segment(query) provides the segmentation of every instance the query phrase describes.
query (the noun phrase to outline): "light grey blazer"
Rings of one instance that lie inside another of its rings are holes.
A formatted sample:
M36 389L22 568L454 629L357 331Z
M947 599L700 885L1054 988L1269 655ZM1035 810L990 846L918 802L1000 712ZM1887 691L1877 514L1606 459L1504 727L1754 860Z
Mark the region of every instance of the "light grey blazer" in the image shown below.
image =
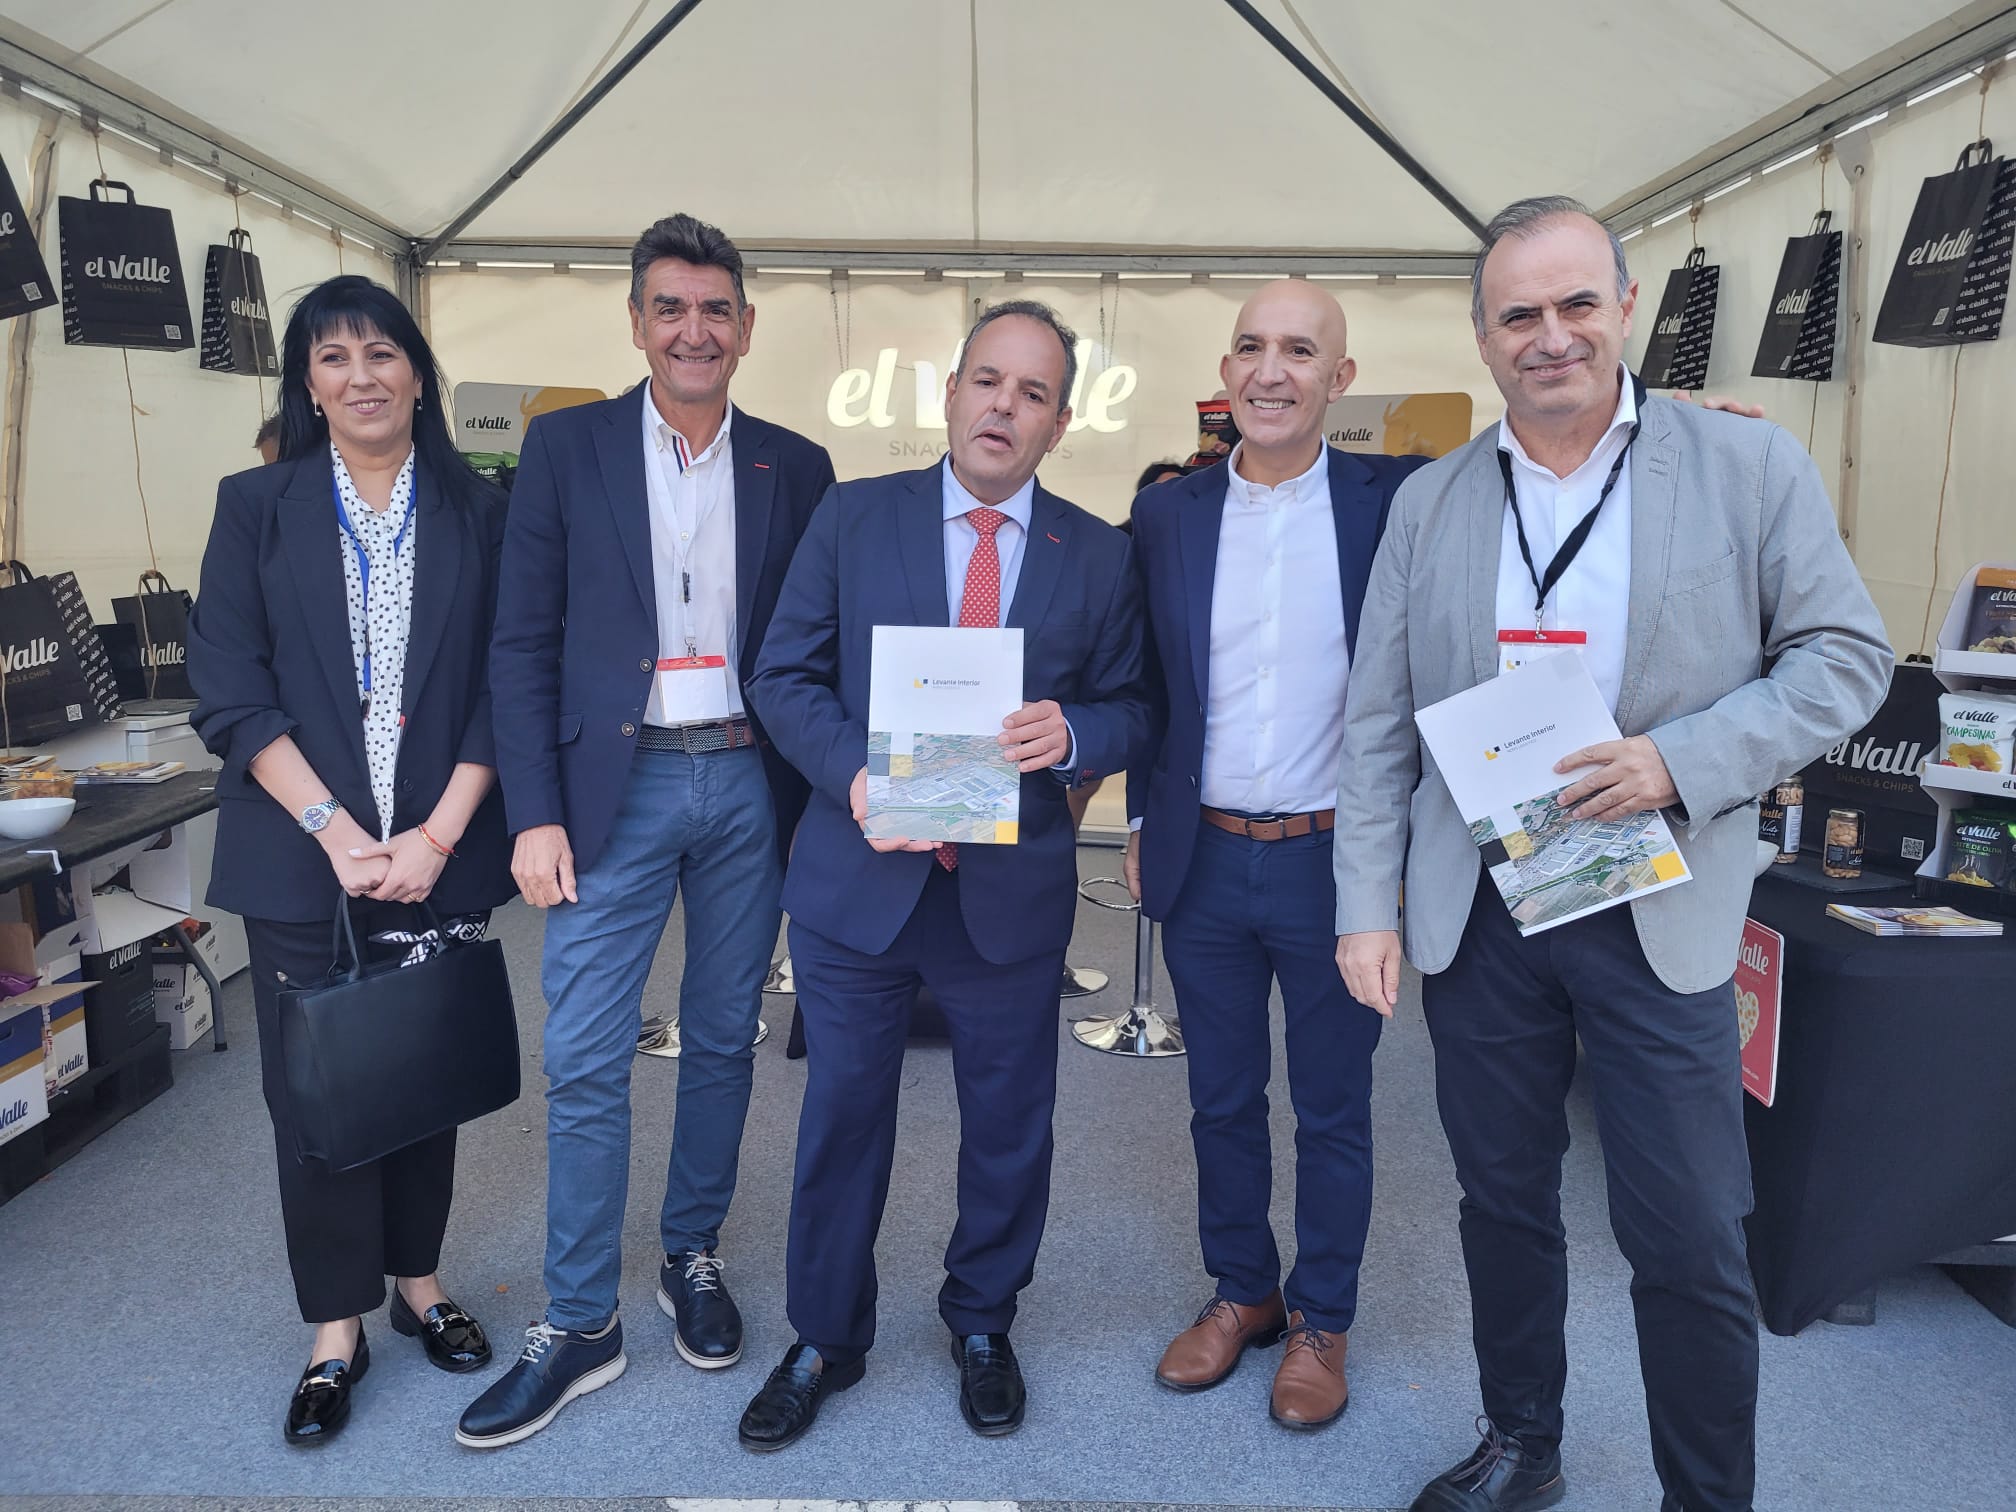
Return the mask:
M1616 717L1622 733L1654 739L1681 800L1668 812L1693 880L1631 904L1646 959L1668 987L1689 993L1717 987L1733 974L1754 873L1757 795L1863 726L1885 697L1892 660L1881 618L1842 543L1815 464L1781 427L1653 396L1640 405L1641 431L1631 451L1631 576L1625 668ZM1349 683L1334 846L1338 933L1401 928L1406 956L1423 972L1441 972L1455 957L1480 875L1480 855L1413 722L1413 712L1492 677L1497 663L1497 589L1504 501L1495 426L1407 479L1398 492L1370 578Z

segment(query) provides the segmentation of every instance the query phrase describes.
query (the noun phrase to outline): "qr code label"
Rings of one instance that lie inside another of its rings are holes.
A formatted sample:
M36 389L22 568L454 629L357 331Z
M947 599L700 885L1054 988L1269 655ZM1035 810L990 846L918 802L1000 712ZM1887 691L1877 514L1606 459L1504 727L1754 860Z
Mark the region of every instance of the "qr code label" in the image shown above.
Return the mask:
M1945 324L1951 312L1951 307L1944 307L1938 311L1932 323L1934 327L1941 326Z
M39 283L33 282L27 282L22 285L22 290L24 297L32 301L42 299L42 292Z
M1906 860L1923 861L1925 854L1925 840L1920 837L1903 837L1900 843L1900 857Z
M168 324L164 328L165 335L168 340L178 341L182 339L182 331L179 325Z
M65 715L68 722L78 723L83 721L84 713L81 705L73 703L65 706Z

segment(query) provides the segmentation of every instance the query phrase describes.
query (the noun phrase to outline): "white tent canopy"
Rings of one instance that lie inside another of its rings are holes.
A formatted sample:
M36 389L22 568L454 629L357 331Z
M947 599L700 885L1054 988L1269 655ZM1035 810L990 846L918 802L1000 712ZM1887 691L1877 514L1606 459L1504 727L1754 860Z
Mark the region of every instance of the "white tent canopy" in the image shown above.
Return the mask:
M1224 0L705 0L550 152L466 229L472 243L626 242L670 201L711 206L747 246L1462 253L1476 244L1470 229L1358 129ZM1992 18L2004 6L1972 4L1942 15L1919 0L1732 0L1690 6L1559 0L1524 7L1437 0L1377 7L1338 0L1257 0L1251 10L1364 108L1476 220L1517 194L1564 191L1610 211ZM669 0L494 0L456 4L358 0L337 9L234 0L10 0L0 36L243 151L406 237L425 240L453 221L669 9Z

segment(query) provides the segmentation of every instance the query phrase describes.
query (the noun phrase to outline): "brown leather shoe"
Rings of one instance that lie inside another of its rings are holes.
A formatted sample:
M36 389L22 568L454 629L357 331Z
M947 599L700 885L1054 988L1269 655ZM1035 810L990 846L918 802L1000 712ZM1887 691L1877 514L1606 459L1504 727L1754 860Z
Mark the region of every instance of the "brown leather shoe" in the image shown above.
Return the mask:
M1338 1419L1348 1404L1349 1392L1344 1370L1347 1347L1347 1335L1325 1332L1305 1323L1299 1310L1289 1315L1286 1348L1273 1385L1270 1406L1272 1419L1286 1428L1306 1431L1323 1427Z
M1171 1341L1156 1369L1156 1379L1167 1388L1182 1392L1196 1392L1216 1386L1232 1373L1246 1347L1269 1347L1280 1339L1286 1323L1285 1304L1278 1290L1259 1305L1245 1306L1216 1295L1202 1310L1193 1324Z

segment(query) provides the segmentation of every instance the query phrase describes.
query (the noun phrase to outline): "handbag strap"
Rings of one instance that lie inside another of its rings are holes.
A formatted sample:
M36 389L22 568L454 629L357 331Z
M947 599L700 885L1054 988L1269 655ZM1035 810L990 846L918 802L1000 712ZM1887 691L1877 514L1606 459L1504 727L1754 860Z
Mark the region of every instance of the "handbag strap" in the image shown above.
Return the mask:
M363 978L363 956L358 944L351 914L352 898L339 888L339 900L332 928L332 975L343 969L344 950L347 945L350 963L347 979L353 983Z
M109 190L114 189L123 191L126 203L131 204L137 203L137 198L129 185L121 181L117 181L104 177L91 180L90 193L93 201L106 200L108 196L100 193L101 189Z

